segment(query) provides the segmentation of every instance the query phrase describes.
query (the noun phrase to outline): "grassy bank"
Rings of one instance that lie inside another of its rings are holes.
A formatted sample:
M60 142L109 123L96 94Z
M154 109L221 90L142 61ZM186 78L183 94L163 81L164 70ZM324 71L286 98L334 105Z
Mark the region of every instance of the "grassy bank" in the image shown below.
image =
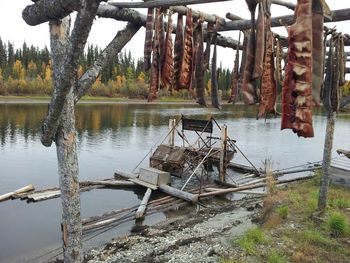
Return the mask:
M331 186L329 193L329 200L327 209L325 215L317 220L312 216L316 210L318 198L319 180L319 176L309 181L292 185L286 189L278 190L265 198L260 225L256 228L248 230L243 236L232 240L232 250L231 257L222 259L222 263L245 262L268 262L273 263L296 262L350 262L350 190L345 188Z

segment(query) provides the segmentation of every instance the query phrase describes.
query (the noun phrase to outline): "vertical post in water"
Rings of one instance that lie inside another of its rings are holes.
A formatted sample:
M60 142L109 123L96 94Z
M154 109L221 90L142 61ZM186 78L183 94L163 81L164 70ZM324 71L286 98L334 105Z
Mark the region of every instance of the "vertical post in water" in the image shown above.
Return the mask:
M173 147L174 145L175 135L175 131L176 119L169 119L169 131L168 142L169 146Z
M226 169L226 164L225 159L226 159L227 133L227 126L225 125L224 124L221 128L221 145L220 158L219 171L219 175L221 182L223 182L225 181Z
M318 212L323 213L326 207L327 203L327 197L330 180L330 168L332 155L333 141L334 132L335 114L332 110L330 110L327 115L327 122L325 140L323 156L322 169L322 173L319 197L318 204Z

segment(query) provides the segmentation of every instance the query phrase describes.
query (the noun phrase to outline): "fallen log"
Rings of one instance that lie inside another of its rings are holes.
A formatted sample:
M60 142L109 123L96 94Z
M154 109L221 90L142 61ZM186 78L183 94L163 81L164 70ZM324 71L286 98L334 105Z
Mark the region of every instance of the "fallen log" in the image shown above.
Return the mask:
M146 207L147 209L147 204L151 195L152 191L152 189L148 188L147 189L147 190L145 194L137 211L135 217L137 218L135 219L143 218L145 213Z
M14 195L23 193L27 192L32 191L34 190L34 186L31 184L26 186L25 186L12 192L10 192L0 196L0 202L4 201L10 198Z
M198 202L198 195L192 194L167 185L163 184L161 185L159 185L159 190L160 190L170 195L177 197L181 199L195 203Z
M221 195L230 193L235 192L239 192L243 190L249 190L257 188L259 188L267 186L267 184L262 182L251 185L248 185L240 187L234 188L229 188L221 190L205 193L199 194L198 197L200 198L212 196ZM310 179L314 177L314 175L310 175L308 176L282 180L275 181L277 185L282 184L303 180Z

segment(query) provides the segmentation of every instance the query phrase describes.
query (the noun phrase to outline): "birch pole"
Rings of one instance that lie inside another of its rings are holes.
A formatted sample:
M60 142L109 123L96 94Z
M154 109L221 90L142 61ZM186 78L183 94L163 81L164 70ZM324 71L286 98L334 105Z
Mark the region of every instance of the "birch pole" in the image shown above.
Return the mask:
M324 147L322 167L322 173L320 189L318 204L318 209L321 213L325 210L327 203L327 197L330 180L330 169L332 154L333 143L334 131L335 117L335 113L331 111L327 113L327 120L326 133Z

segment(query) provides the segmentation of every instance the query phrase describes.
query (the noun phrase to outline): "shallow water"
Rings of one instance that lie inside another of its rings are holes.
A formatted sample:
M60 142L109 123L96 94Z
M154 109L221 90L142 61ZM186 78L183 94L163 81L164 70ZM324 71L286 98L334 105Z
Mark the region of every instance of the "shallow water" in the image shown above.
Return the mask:
M283 168L321 160L322 154L326 121L321 110L315 112L314 120L315 138L309 139L299 138L289 130L280 131L280 119L255 120L256 111L255 107L237 106L227 106L220 111L187 105L125 105L114 104L108 105L82 104L77 106L77 121L80 180L112 178L115 169L131 171L142 158L148 153L151 148L158 144L167 133L169 118L183 116L197 118L209 118L212 114L219 123L227 125L229 136L237 141L237 145L253 162L257 166L262 166L263 161L267 158L271 159L275 168ZM55 147L47 148L41 145L39 137L40 125L47 110L47 105L31 104L11 105L0 105L0 194L8 192L28 184L32 184L39 189L58 185L56 157ZM60 246L60 198L43 202L27 204L23 201L15 200L0 203L0 262L11 262L15 259L19 261L29 260L35 255L42 254ZM84 218L104 212L138 204L143 192L98 189L81 194L82 216ZM337 118L333 151L339 148L350 148L348 136L350 129L350 116L344 115ZM87 242L86 246L96 246L118 234L128 233L132 224L127 223ZM146 223L153 223L164 219L166 215L156 214L146 220ZM235 161L246 163L241 155L237 154ZM193 142L195 137L188 132L187 136ZM142 165L147 166L147 157ZM219 136L217 128L215 136ZM33 260L34 263L42 258Z

